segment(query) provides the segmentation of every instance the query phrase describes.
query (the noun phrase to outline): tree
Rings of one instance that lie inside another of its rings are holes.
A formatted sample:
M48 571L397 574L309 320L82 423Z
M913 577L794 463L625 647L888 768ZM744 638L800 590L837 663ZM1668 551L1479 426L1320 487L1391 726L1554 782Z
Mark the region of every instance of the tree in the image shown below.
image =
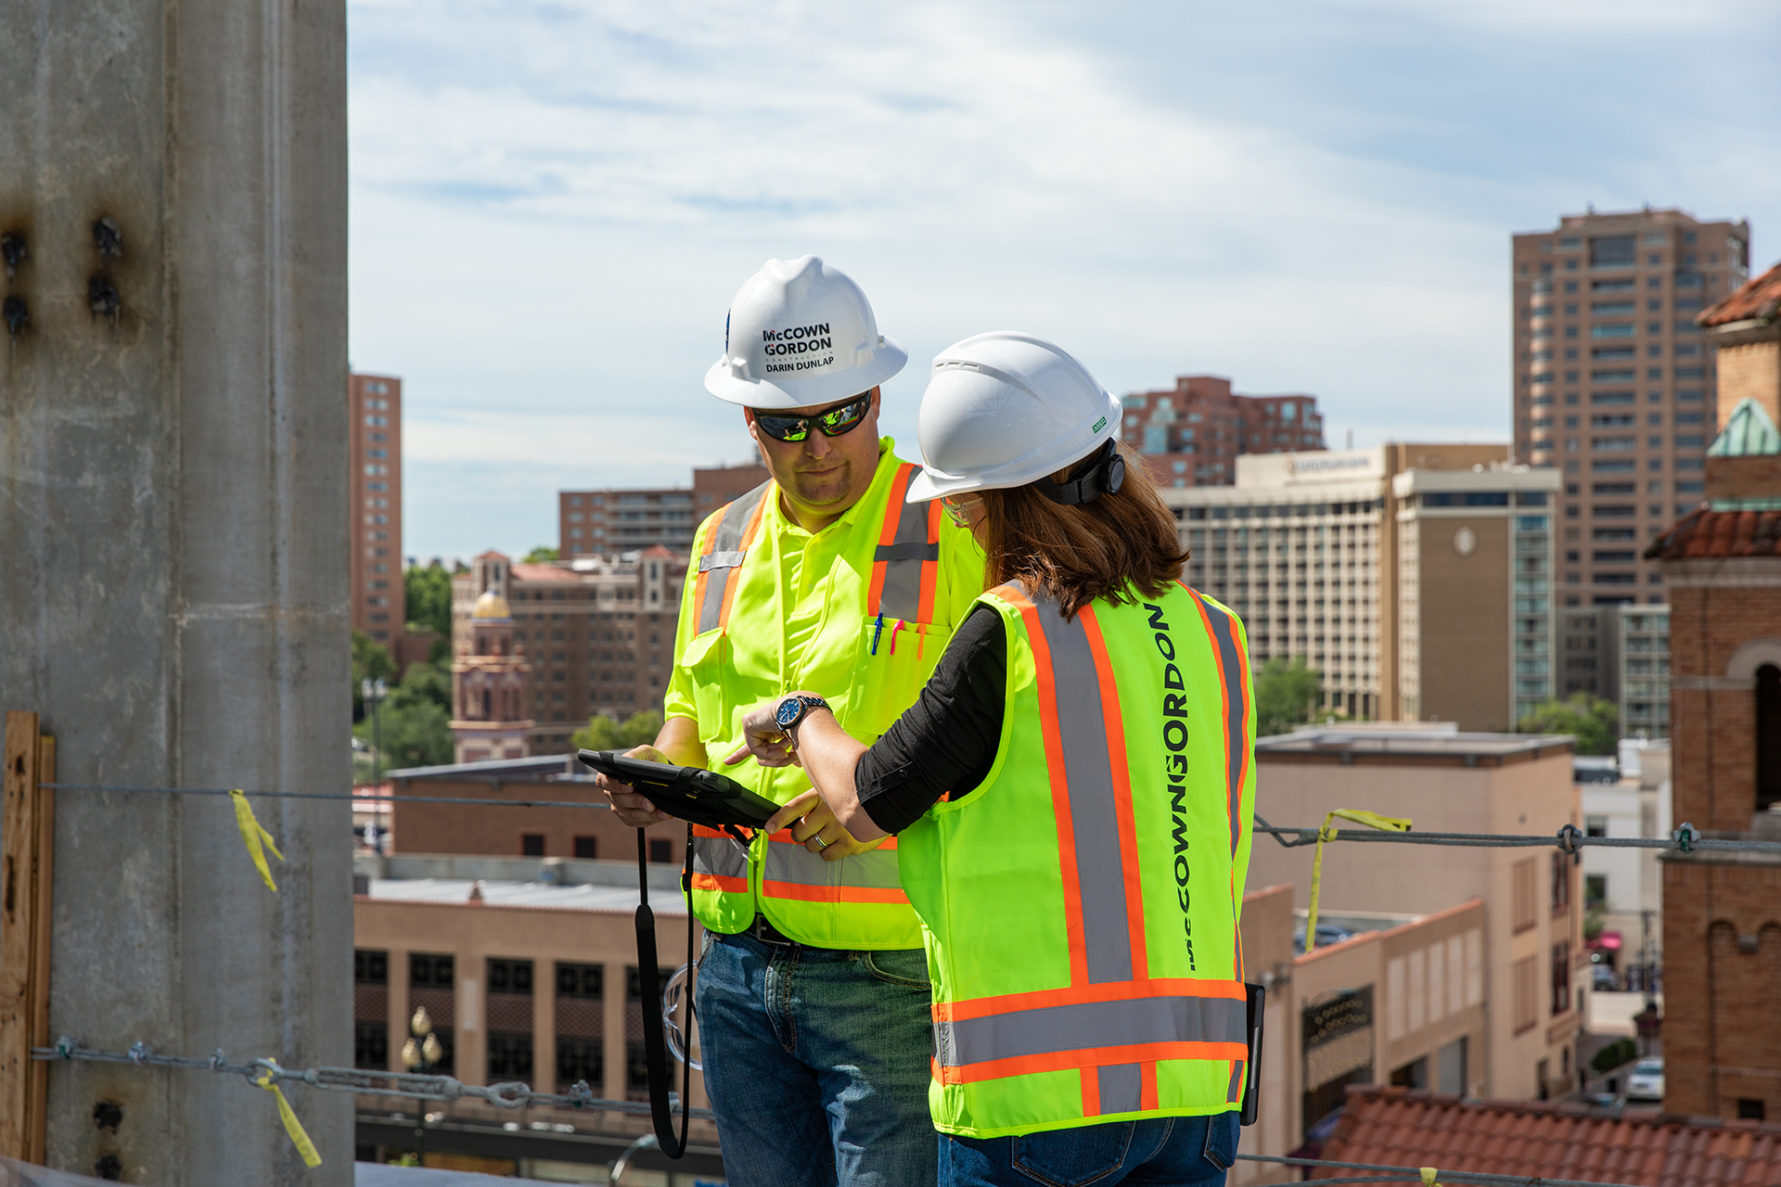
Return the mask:
M446 639L451 637L451 608L452 600L451 575L436 561L427 566L409 566L405 572L405 621L417 628L431 631Z
M1517 725L1517 732L1529 734L1568 734L1575 738L1576 753L1586 755L1612 755L1616 751L1619 720L1618 707L1611 701L1580 691L1563 700L1549 700L1537 706L1521 718Z
M559 548L541 545L533 548L523 558L523 563L538 563L553 562L560 559Z
M1290 662L1276 658L1267 661L1253 677L1258 736L1281 734L1308 722L1321 696L1321 672L1308 667L1301 656Z
M610 716L598 715L591 718L588 725L574 734L571 741L575 747L595 750L623 750L653 742L662 726L662 715L656 711L641 711L622 721Z

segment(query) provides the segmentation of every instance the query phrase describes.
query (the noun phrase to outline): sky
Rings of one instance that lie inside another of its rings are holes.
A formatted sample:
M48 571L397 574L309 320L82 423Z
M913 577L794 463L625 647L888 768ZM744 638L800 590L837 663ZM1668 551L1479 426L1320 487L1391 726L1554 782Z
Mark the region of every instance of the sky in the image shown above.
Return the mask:
M1172 386L1178 374L1227 375L1242 394L1315 394L1332 448L1407 439L1507 441L1510 431L1510 235L1554 228L1560 214L1661 207L1751 222L1753 273L1781 257L1780 6L1769 0L1286 0L1263 5L1154 0L976 0L816 3L793 0L349 0L351 365L404 379L404 553L422 560L555 544L558 490L688 485L692 467L753 459L739 410L704 393L731 296L766 259L818 254L862 284L882 331L909 350L909 367L885 385L884 428L916 459L915 414L931 358L954 340L988 329L1024 329L1064 345L1115 394Z

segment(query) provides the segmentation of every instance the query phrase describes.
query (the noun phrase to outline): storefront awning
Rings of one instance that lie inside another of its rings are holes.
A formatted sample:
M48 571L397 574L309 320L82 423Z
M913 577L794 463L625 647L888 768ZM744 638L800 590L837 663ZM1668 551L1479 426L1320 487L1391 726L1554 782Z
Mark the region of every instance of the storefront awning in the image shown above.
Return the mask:
M1622 939L1621 932L1608 930L1603 932L1594 940L1589 942L1588 947L1609 951L1618 951L1622 946Z

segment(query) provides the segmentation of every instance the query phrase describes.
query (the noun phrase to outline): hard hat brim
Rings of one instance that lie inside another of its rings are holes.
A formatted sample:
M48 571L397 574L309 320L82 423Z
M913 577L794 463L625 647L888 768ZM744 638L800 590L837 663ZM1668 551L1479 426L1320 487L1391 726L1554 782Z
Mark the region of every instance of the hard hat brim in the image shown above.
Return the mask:
M899 373L907 363L908 355L902 346L882 334L868 366L799 377L753 380L741 378L733 373L728 356L721 357L707 371L704 382L706 390L721 400L741 406L766 410L794 409L831 403L874 388Z

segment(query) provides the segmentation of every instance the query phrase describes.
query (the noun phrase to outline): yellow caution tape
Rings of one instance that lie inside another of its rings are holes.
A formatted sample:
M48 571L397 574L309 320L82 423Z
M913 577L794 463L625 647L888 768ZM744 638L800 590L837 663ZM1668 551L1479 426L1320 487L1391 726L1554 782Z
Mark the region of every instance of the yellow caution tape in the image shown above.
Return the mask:
M274 1065L262 1069L252 1082L271 1092L275 1097L281 1120L290 1139L307 1167L313 1169L321 1164L322 1158L279 1087L273 1081Z
M1330 824L1333 819L1340 818L1383 831L1409 832L1413 823L1407 818L1394 818L1366 810L1352 809L1338 809L1329 812L1319 830L1314 856L1312 881L1309 896L1305 949L1308 954L1315 948L1315 931L1318 917L1321 877L1321 866L1324 842L1337 836L1339 831Z
M229 792L234 805L237 823L248 851L256 867L269 889L276 893L277 887L269 868L264 850L269 850L281 863L284 859L272 836L257 820L243 791L236 789Z
M1423 1187L1441 1187L1437 1180L1437 1167L1420 1167L1420 1176Z

